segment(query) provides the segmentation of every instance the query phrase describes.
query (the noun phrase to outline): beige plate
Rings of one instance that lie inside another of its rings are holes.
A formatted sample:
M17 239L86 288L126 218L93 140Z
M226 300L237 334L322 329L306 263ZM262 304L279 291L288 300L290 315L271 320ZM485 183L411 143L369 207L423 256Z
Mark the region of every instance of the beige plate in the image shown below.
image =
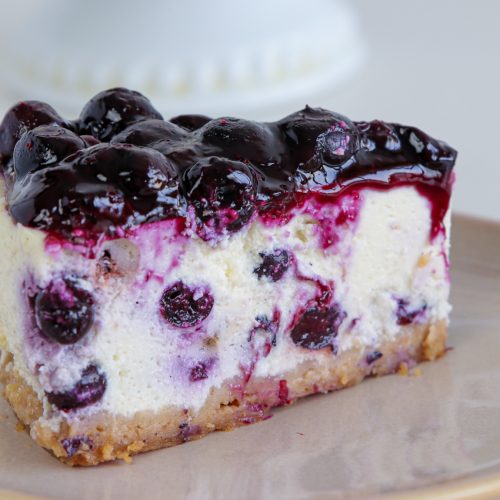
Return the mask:
M4 402L0 403L0 489L52 498L196 498L282 498L340 496L347 493L371 496L383 492L407 498L426 496L443 498L500 496L500 225L456 216L453 231L453 311L450 344L453 348L443 360L422 365L422 376L392 376L369 380L354 388L328 395L313 396L291 407L277 410L273 419L228 433L216 433L202 440L136 457L132 466L120 463L85 469L71 469L61 464L33 443L25 433L16 431L16 421Z

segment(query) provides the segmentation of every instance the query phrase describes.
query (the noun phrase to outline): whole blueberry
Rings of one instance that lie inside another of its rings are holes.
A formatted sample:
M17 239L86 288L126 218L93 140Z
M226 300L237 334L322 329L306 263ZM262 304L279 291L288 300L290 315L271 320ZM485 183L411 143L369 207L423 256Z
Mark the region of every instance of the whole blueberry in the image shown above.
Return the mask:
M281 145L267 124L240 119L228 117L211 120L198 131L201 136L202 143L210 155L225 157L234 160L248 161L252 163L265 165L279 162L282 151Z
M92 364L84 369L78 382L69 390L62 392L51 392L47 393L47 398L49 402L61 410L66 411L82 408L99 401L103 396L105 392L107 384L107 380L105 375L96 365Z
M196 114L191 114L187 115L179 115L170 119L169 121L189 131L197 130L203 126L207 123L212 120L210 117L204 115Z
M26 132L35 128L41 125L57 125L72 129L72 125L61 117L52 107L45 103L37 101L23 101L11 108L6 114L0 126L0 163L6 164L13 154L16 143Z
M183 189L188 201L194 208L199 222L215 234L219 234L226 230L230 232L238 230L248 222L255 210L256 182L256 177L254 169L245 163L214 157L202 159L184 172L182 179Z
M73 344L82 338L89 330L92 324L94 315L93 310L94 301L90 293L82 288L75 277L70 276L52 280L47 287L36 294L34 306L36 324L40 331L48 338L60 344Z
M346 314L336 305L326 307L324 306L317 306L307 309L302 315L291 331L291 338L296 345L309 349L315 350L329 347L335 351L334 340L338 333L338 330Z
M17 143L14 150L14 168L18 178L22 177L28 173L50 166L54 165L73 153L88 146L83 139L69 130L59 126L49 125L42 125L31 130L25 133Z
M181 281L177 281L164 290L160 302L160 311L163 317L172 325L181 328L193 327L198 325L206 319L210 313L213 307L214 301L213 297L207 288L199 286L195 287L190 286Z
M131 124L149 118L158 119L162 119L161 114L155 109L147 98L138 92L123 88L114 88L99 93L90 100L84 107L79 118L79 129L82 134L90 134L102 141L108 141L115 135L123 130Z

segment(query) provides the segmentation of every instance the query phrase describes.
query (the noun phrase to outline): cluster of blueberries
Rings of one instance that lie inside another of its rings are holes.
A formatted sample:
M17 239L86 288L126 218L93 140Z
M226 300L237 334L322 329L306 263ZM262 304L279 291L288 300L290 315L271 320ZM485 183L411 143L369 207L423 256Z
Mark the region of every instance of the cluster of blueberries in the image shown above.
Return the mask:
M232 118L211 119L201 115L183 115L165 121L145 96L120 87L99 93L86 104L77 120L66 121L50 105L36 101L21 102L9 110L0 126L0 159L9 188L9 205L11 214L16 221L70 238L74 228L113 235L117 228L126 229L145 222L186 216L192 206L200 236L207 240L223 233L237 231L247 223L255 212L273 214L277 217L304 195L329 189L334 192L368 178L380 182L388 182L388 175L376 175L388 171L424 182L445 183L456 153L444 143L432 139L417 129L375 121L354 123L344 116L319 108L307 107L276 122L264 123Z

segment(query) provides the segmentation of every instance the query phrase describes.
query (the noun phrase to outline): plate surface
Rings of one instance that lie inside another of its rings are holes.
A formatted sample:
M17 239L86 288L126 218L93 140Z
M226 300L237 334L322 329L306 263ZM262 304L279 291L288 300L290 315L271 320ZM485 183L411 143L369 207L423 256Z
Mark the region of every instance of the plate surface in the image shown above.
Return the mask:
M453 284L452 301L454 306L449 344L453 349L440 361L421 365L422 376L390 376L369 380L354 388L332 394L309 397L293 406L275 411L274 417L264 422L227 433L215 433L202 440L136 457L132 465L110 464L93 468L71 469L61 464L32 442L24 432L16 432L16 420L4 402L0 402L0 488L50 498L206 498L307 498L327 495L333 498L347 493L371 496L386 493L411 497L439 493L448 498L458 491L472 495L500 494L500 225L457 215L454 219L452 250Z

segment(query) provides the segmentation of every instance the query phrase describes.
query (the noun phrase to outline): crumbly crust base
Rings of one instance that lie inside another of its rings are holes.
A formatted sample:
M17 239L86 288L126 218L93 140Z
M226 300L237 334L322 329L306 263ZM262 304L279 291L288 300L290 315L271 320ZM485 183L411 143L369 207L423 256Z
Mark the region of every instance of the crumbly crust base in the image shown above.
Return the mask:
M271 408L291 403L301 397L320 392L324 393L355 385L368 376L379 376L395 372L411 363L437 359L446 351L447 322L443 320L433 324L403 326L398 336L392 341L385 341L376 347L384 356L370 364L366 364L366 357L373 348L359 347L335 356L325 364L311 362L303 363L294 370L276 378L251 378L246 384L241 380L229 380L221 387L212 391L203 407L195 413L178 407L167 407L157 412L138 412L133 417L127 418L103 412L81 419L64 420L57 432L42 422L43 405L37 395L16 370L8 354L0 365L0 383L4 388L4 395L19 419L30 431L31 436L41 446L52 452L60 460L70 465L92 465L117 459L129 461L131 456L138 453L171 446L202 437L215 430L231 430L239 426L263 420L269 415ZM69 457L62 444L62 440L85 436L77 452Z

